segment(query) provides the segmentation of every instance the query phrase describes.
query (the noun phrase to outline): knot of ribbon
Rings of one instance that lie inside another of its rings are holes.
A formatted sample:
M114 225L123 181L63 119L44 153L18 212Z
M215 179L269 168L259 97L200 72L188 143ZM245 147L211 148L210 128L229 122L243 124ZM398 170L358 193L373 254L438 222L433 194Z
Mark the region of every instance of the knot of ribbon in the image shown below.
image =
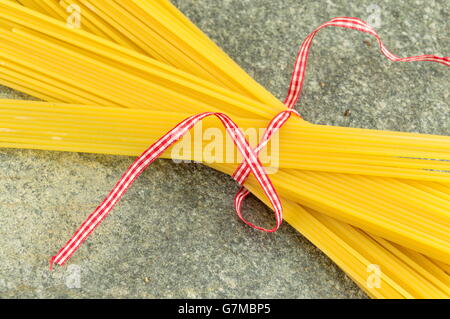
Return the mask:
M390 60L394 62L405 62L424 61L435 62L450 66L450 58L431 55L424 55L401 58L393 54L385 47L376 31L367 23L357 18L345 17L338 17L324 23L307 36L301 46L295 63L287 97L284 103L287 109L274 117L269 124L258 146L253 150L241 129L226 114L220 113L206 112L189 117L177 125L145 151L129 168L105 199L87 219L55 256L51 257L50 268L55 263L61 266L65 264L92 232L96 229L143 171L172 145L178 141L192 128L199 122L208 117L214 116L219 119L234 142L237 148L242 155L243 161L232 177L242 186L235 197L235 207L237 214L242 221L251 227L266 232L276 232L283 222L283 210L280 198L258 156L261 151L268 143L275 133L282 128L292 115L301 116L294 108L298 101L304 84L307 63L313 39L321 29L331 26L357 30L372 35L377 39L381 52ZM273 207L276 221L276 225L271 229L267 229L254 225L243 217L241 209L243 201L250 194L244 185L250 174L253 174Z

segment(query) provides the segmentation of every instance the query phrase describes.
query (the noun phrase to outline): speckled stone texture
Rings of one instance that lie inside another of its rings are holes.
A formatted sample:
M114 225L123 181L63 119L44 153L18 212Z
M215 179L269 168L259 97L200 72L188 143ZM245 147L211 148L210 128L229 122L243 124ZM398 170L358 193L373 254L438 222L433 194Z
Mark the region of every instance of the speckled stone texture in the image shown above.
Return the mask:
M70 267L48 272L48 260L104 197L134 159L126 157L18 150L0 150L0 298L81 298L86 297L147 298L252 297L291 298L365 298L364 293L323 254L286 223L277 234L269 235L254 231L240 223L234 215L232 200L237 186L230 178L200 165L192 164L176 164L161 159L147 170L104 223L72 259ZM380 24L378 29L385 43L393 52L403 56L424 53L449 54L449 1L372 1L226 0L175 0L175 4L255 78L279 98L284 97L298 46L303 38L317 26L335 16L355 16ZM304 117L314 123L450 135L449 70L441 65L427 63L393 64L380 55L375 41L368 36L351 30L328 29L321 32L315 41L301 105ZM255 221L268 225L273 217L268 209L252 197L245 206ZM0 97L27 98L4 87ZM380 20L373 18L379 8Z

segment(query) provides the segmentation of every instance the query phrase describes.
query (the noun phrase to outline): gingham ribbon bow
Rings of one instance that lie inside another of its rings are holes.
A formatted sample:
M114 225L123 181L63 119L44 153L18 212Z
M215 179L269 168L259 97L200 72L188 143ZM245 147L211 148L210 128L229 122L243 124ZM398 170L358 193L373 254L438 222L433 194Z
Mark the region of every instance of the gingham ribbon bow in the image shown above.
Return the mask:
M307 62L313 39L321 29L331 26L357 30L370 34L377 39L382 53L390 60L396 62L403 62L424 61L435 62L450 66L450 58L431 55L424 55L400 58L388 51L374 29L367 23L357 18L339 17L324 23L307 37L302 44L296 61L287 97L285 103L288 109L280 113L271 121L262 138L260 144L253 150L239 127L226 115L222 113L202 113L188 118L176 126L144 152L130 167L103 202L88 218L56 255L51 258L51 268L54 263L63 266L87 238L100 224L143 171L167 149L182 138L195 124L210 116L216 116L222 123L243 157L243 162L232 176L242 187L235 197L235 206L237 214L242 221L253 228L267 232L274 232L278 230L283 220L283 211L280 199L272 183L258 157L259 153L267 144L275 133L279 131L292 115L300 116L294 108L299 99L304 83ZM274 210L276 225L271 229L267 229L254 225L243 217L241 209L243 201L250 192L243 186L251 173L255 176L259 184L268 198Z

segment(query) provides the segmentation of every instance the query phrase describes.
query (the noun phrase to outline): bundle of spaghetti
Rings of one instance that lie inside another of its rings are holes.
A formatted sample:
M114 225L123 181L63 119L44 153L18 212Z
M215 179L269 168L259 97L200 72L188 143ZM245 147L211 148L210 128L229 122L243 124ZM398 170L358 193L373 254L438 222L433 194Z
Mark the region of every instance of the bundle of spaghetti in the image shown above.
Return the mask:
M237 92L243 92L252 97L263 97L273 103L278 103L263 88L259 86L236 64L204 35L201 31L181 15L169 1L94 1L79 0L71 1L71 5L77 5L80 9L84 19L85 12L109 23L108 30L112 29L117 30L135 45L152 57L195 75L233 89ZM54 15L50 7L57 5L57 0L48 0L43 3L39 0L29 1L39 3L39 7L47 7L40 11L56 18L61 19L61 15ZM67 21L67 15L62 20Z
M220 68L226 68L230 74L226 76L235 79L245 85L245 91L252 92L247 95L256 99L251 99L236 93L238 92L233 88L239 83L230 84L231 89L206 81L144 55L139 54L132 50L127 49L80 30L76 32L68 28L65 23L54 20L18 5L5 0L0 3L0 8L2 8L0 25L4 28L3 36L10 37L12 42L16 39L26 39L36 46L34 51L48 51L48 45L55 46L55 59L57 53L67 54L67 67L71 66L72 57L81 58L75 53L84 53L83 63L90 64L101 63L91 71L93 72L106 66L117 68L116 72L125 71L123 82L128 78L135 76L134 80L141 83L146 79L147 95L160 96L167 100L166 105L170 103L171 95L164 95L167 91L162 89L170 87L185 94L194 95L195 99L202 101L206 99L211 104L223 104L225 98L232 98L234 103L244 103L248 106L255 106L254 111L268 119L272 116L274 111L283 111L285 106L257 83L229 59L225 61L215 56L216 62L226 64ZM163 91L158 95L152 90L149 81L163 84L157 87ZM12 79L16 75L23 75L18 69L15 73L10 75ZM74 79L64 78L64 81L72 81L72 85L78 84ZM53 97L58 99L62 98L60 90ZM85 69L83 64L78 67L78 73ZM98 75L98 82L103 80L101 71ZM246 116L241 106L239 116ZM229 107L231 113L237 107L235 105ZM35 50L42 47L47 47L47 50ZM142 100L141 106L147 104L146 100ZM137 108L131 100L128 104ZM12 44L14 48L18 45L17 41ZM112 76L112 70L106 71ZM230 100L224 107L231 104ZM36 77L41 72L36 71ZM165 55L171 53L164 51ZM139 86L135 90L139 92ZM86 61L88 57L93 58ZM71 99L75 97L68 95ZM4 55L3 59L7 59Z
M29 126L43 129L39 135L34 134L33 137L46 136L62 143L89 138L91 133L97 133L97 145L105 145L97 150L98 153L130 155L134 156L142 153L150 140L156 140L160 133L169 129L191 114L181 113L143 110L127 110L120 108L103 107L95 106L81 106L65 104L33 102L10 100L2 100L1 106L0 122L2 130L6 134L19 133L25 135ZM450 170L450 163L446 161L436 161L416 159L397 159L393 157L370 155L362 155L314 152L302 148L301 157L297 150L290 146L299 140L307 140L310 131L296 130L293 126L292 130L283 130L278 138L284 142L276 151L280 153L280 163L271 163L269 158L262 158L263 163L270 165L276 165L283 168L291 168L330 172L342 171L350 174L397 177L404 173L404 178L416 180L426 180L440 182L448 182L449 174L444 171L435 171L429 172L424 169L445 170ZM207 162L225 160L232 163L237 163L243 161L234 151L234 143L222 144L213 147L214 154L204 154L212 158L203 158ZM263 132L266 121L237 117L237 121L245 131L254 132L257 127ZM192 143L193 148L190 153L199 155L198 161L202 161L203 151L210 141L202 140L198 143ZM214 120L207 120L202 127L201 136L205 136L207 130L216 126ZM177 154L180 160L190 160L190 154ZM259 136L252 136L251 144L256 145ZM226 136L224 128L219 128L222 136ZM70 150L70 143L61 149ZM84 136L78 128L84 128ZM226 158L229 154L234 155L230 158ZM337 158L329 158L332 154ZM320 158L320 166L316 163ZM126 146L121 142L126 140ZM103 130L102 136L98 134ZM116 136L121 137L118 141ZM122 145L123 149L118 148Z
M446 161L432 161L427 159L449 159L448 138L353 129L330 128L312 125L298 119L293 119L282 132L282 142L293 156L273 179L282 196L295 202L292 217L314 210L315 223L331 234L350 226L341 222L348 222L374 234L366 239L382 251L387 249L394 257L403 260L414 260L413 266L404 264L396 271L385 262L382 254L366 259L357 256L368 256L365 247L358 247L357 232L345 233L349 249L355 256L341 259L341 255L335 253L335 241L312 236L314 229L300 229L319 247L323 250L366 290L363 279L367 276L360 260L370 261L378 258L382 264L392 270L392 276L400 276L398 270L423 274L422 267L433 273L433 265L444 270L449 261L448 237L448 182L444 172L430 171L448 168ZM149 5L158 10L166 8L162 18L170 16L169 20L193 36L199 46L192 50L208 48L219 65L212 65L207 57L199 57L200 68L215 76L212 80L199 71L178 68L150 58L82 31L68 30L63 24L5 1L1 1L2 51L3 66L1 75L3 83L48 101L118 106L187 113L216 110L242 117L249 121L265 121L282 109L283 105L251 79L200 33L165 1L133 1L140 10L133 13L135 17ZM89 151L98 147L92 142L92 136L98 136L105 153L133 154L144 147L145 135L136 136L136 131L123 130L117 135L106 136L88 130L91 138L88 142L82 133L70 136L76 129L63 120L59 126L46 123L40 128L32 126L7 126L2 130L2 146L53 149L72 146L74 151ZM408 280L388 283L400 296L424 296L415 290L408 291ZM340 174L326 172L333 171L333 162L329 160L331 155L342 162ZM389 177L376 177L374 171L395 168ZM381 293L369 292L372 296L397 296L390 290ZM429 177L411 177L399 168L413 169L415 174ZM115 112L108 108L108 112L97 111L96 120L100 122L105 113ZM295 141L302 141L304 148L293 152ZM39 58L31 64L25 59L32 53ZM304 161L296 167L302 156L309 159L315 171ZM381 237L409 248L398 249L396 244L387 244ZM418 251L441 261L435 261L407 249ZM233 165L226 164L221 170L228 173ZM126 112L148 112L142 110L114 109ZM177 39L175 47L187 47ZM99 75L99 81L92 81L92 74ZM144 130L148 141L153 139L152 135ZM132 91L134 80L141 85ZM83 132L88 127L79 127L77 132ZM121 150L124 145L135 147ZM24 115L14 115L17 121ZM151 114L150 118L157 119L157 114ZM178 27L165 28L171 32ZM336 217L337 221L321 214ZM140 93L139 99L130 99ZM29 53L35 46L40 49ZM363 198L371 203L362 203ZM109 81L109 75L116 77ZM157 94L160 88L164 94Z
M358 283L370 296L380 298L446 298L450 292L450 277L446 272L444 264L439 265L428 257L338 221L283 198L283 205L285 209L285 218L288 222L328 255ZM135 128L146 130L147 139L153 139L148 123L160 117L176 116L171 113L103 107L49 104L41 102L13 101L1 100L0 146L5 147L31 148L57 150L69 150L89 152L98 152L99 146L106 132L111 132L111 142L126 141L125 145L134 135L129 133ZM364 284L367 277L367 268L374 263L384 270L379 287L371 287ZM237 164L207 164L227 174L232 174ZM264 196L258 188L255 180L250 178L246 186L265 202ZM237 120L245 128L247 124L256 125L259 121L243 119ZM10 116L15 119L16 126L5 126L5 119ZM120 145L111 144L112 154L120 154ZM80 136L79 143L71 136L74 132ZM116 115L123 121L114 121L112 114ZM41 137L42 132L47 133L46 139ZM108 116L103 117L97 116L101 112ZM102 126L105 121L109 123L107 128ZM164 156L171 159L171 153ZM214 125L205 122L205 126ZM4 141L9 135L9 142ZM89 112L93 118L88 117ZM49 111L52 107L54 112ZM62 149L57 147L63 145Z
M143 130L148 129L142 138L145 142L141 147L146 148L146 137L152 139L151 130L148 123L162 117L174 116L174 113L155 112L140 110L132 110L112 108L98 107L60 105L37 102L15 101L2 101L1 115L12 111L18 125L5 127L5 120L3 116L1 120L2 134L9 133L14 133L21 137L27 136L22 130L24 126L28 126L30 136L39 137L43 132L47 133L48 140L27 140L30 146L22 145L16 141L16 147L25 148L30 147L42 149L47 149L41 143L51 142L49 149L55 150L55 145L62 144L68 141L71 148L62 148L66 150L97 152L105 131L112 131L111 142L128 141L132 136L130 131L139 131L138 122ZM384 279L388 282L392 280L390 276L400 274L391 266L404 263L384 247L379 247L373 239L377 237L364 233L346 224L335 221L316 212L311 214L300 208L295 209L289 208L286 220L306 236L321 249L324 244L320 238L316 238L305 229L306 225L317 219L328 225L335 225L338 229L327 233L347 241L351 241L353 250L356 244L361 245L357 256L366 256L364 267L353 268L363 278L368 265L374 263L393 272ZM425 262L427 267L435 270L430 274L425 271L426 277L431 277L436 282L435 273L440 274L437 286L448 287L448 277L442 269L426 257L416 253L413 258L404 256L405 252L402 256L415 265ZM404 269L401 276L394 281L402 287L413 285L419 292L405 294L404 296L443 297L446 290L432 293L427 290L423 290L423 284L417 285L417 280L425 280L421 277L412 279L404 275ZM75 133L85 137L83 141L86 147L72 146L73 140L71 134ZM229 164L225 165L212 164L213 167L227 173L231 174L233 169ZM255 126L260 121L242 119L242 121L237 120L244 128L248 125ZM369 293L374 296L379 296L379 289L369 289ZM344 260L353 265L357 262L346 256ZM2 136L2 147L12 147L11 143L5 143ZM122 121L115 121L111 115L115 113ZM389 249L394 250L395 244L388 242ZM296 222L300 210L302 222ZM344 269L348 268L345 263L337 262ZM104 118L98 116L99 112L107 114ZM400 249L409 254L414 253L404 248ZM343 259L344 254L340 251L337 256ZM94 117L94 121L87 116L90 112ZM384 255L390 256L387 260L379 257ZM159 131L156 131L154 138L158 138ZM102 126L102 122L108 124L108 128ZM284 203L285 208L294 205ZM133 127L127 126L132 119ZM328 254L334 254L338 251L332 250ZM205 123L208 128L213 123ZM423 271L423 266L415 268ZM344 228L343 234L337 231ZM326 244L322 249L327 252ZM354 234L361 234L356 239ZM137 150L136 155L143 150ZM172 154L166 154L169 159ZM389 296L403 296L391 294ZM304 222L305 217L309 223ZM181 119L186 115L180 115ZM165 126L162 130L168 130ZM206 163L211 159L205 159ZM333 260L339 260L336 256ZM46 106L42 110L41 106ZM335 238L333 242L339 240ZM386 286L390 287L391 283Z
M82 103L95 102L101 105L117 105L136 108L150 107L155 110L168 110L179 111L184 109L190 112L200 112L208 108L213 111L219 109L214 105L219 105L230 114L242 117L260 117L269 119L273 114L274 110L264 104L256 102L225 89L214 87L205 82L200 83L197 78L181 73L174 75L176 69L170 68L163 70L151 69L152 74L129 76L133 71L133 61L122 65L121 69L110 67L123 57L98 49L91 51L97 55L110 53L111 60L99 67L102 59L83 62L87 56L79 54L75 43L70 51L65 50L57 51L62 48L47 41L42 46L39 38L34 38L28 42L28 35L16 29L12 31L7 30L2 42L3 56L3 83L8 84L17 76L17 87L28 93L33 93L19 86L28 81L29 85L43 94L49 95L52 90L64 95L53 96L50 100L60 100L70 103ZM419 134L415 135L331 127L322 127L318 130L304 121L294 118L291 126L314 131L307 138L303 136L300 153L304 154L305 148L315 152L326 151L344 152L354 154L368 154L397 157L394 161L403 161L399 157L405 157L441 159L448 159L449 142L447 137L431 137ZM26 63L30 54L46 59ZM434 162L423 160L424 168L433 169ZM150 72L149 65L142 64L142 68ZM96 75L95 83L91 76L94 70ZM134 81L140 81L143 87L139 86ZM447 165L444 161L438 165ZM21 52L17 50L23 45ZM194 85L195 81L202 85ZM57 30L63 32L66 28ZM9 48L6 44L11 41ZM126 73L121 70L129 69ZM278 107L275 111L282 111ZM122 81L117 82L120 76ZM81 85L75 89L72 87ZM135 90L133 95L131 89Z
M282 198L285 211L285 220L305 236L330 257L334 261L365 291L372 297L379 298L434 298L430 296L447 298L450 286L448 266L413 251L389 242L358 229L288 200ZM371 286L367 284L367 271L372 266L380 267L387 270L382 276L382 284L376 287ZM251 178L245 186L254 194L268 205L269 203L257 186L256 180ZM212 163L212 167L229 174L233 172L226 166Z
M78 28L82 28L87 31L119 44L122 46L144 53L148 53L132 43L131 41L122 35L122 33L113 28L109 23L97 15L94 8L87 2L86 5L72 1L68 2L61 0L56 1L54 0L16 0L15 2L23 5L38 12L48 15L60 20L67 22L69 27ZM81 19L81 13L82 15L82 22Z

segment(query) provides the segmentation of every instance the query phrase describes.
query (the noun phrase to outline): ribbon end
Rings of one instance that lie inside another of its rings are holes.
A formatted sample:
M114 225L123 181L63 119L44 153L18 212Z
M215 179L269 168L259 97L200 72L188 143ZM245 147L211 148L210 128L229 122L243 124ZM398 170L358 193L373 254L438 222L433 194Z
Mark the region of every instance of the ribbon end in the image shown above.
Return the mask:
M54 256L50 258L49 263L49 269L51 273L53 271L53 267L56 257L56 256Z

